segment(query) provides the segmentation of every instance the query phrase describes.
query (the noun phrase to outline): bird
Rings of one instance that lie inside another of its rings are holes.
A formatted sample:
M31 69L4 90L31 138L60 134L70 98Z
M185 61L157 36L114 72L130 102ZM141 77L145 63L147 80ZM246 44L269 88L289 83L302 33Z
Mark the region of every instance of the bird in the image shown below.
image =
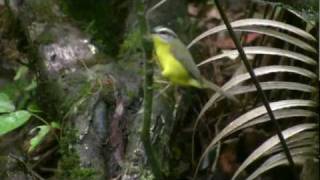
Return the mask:
M152 41L154 46L156 59L161 70L161 75L165 78L169 80L173 85L184 86L189 86L194 87L200 89L210 89L219 93L233 100L237 101L235 97L225 92L217 85L204 78L197 67L190 52L187 48L178 37L176 33L172 30L166 27L161 26L157 26L152 29L151 36Z

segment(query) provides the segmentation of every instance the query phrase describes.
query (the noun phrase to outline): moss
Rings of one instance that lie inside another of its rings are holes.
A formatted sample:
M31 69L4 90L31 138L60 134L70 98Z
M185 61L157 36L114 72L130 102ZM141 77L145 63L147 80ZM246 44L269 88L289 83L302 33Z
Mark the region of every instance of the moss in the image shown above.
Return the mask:
M80 160L79 156L74 148L74 145L77 141L77 132L71 129L67 129L66 128L65 133L61 139L60 144L60 148L61 160L60 158L57 174L57 178L63 180L67 180L71 179L78 180L96 179L95 176L97 173L94 169L90 168L86 168L80 167Z
M143 169L139 171L144 173L140 176L140 178L142 180L154 180L155 178L151 171L144 169Z
M75 90L69 91L74 94L69 93L71 94L69 96L65 98L65 100L62 105L62 109L67 113L76 113L76 112L72 110L77 110L85 100L90 94L93 87L92 88L92 84L88 83L83 83L77 86L73 83L71 83L72 87L75 87L76 91Z
M121 45L120 47L119 56L122 57L129 56L136 52L137 50L141 48L141 40L143 37L141 31L137 28L131 31L127 34L125 39Z
M37 42L40 44L44 45L49 44L55 42L55 40L58 38L56 37L52 33L44 32L43 33L42 32L38 38L37 37Z
M25 5L25 9L27 9L27 12L24 14L30 18L34 19L36 18L39 22L43 21L48 22L55 22L58 20L59 20L57 12L58 7L55 1L51 0L44 1L42 0L29 0Z

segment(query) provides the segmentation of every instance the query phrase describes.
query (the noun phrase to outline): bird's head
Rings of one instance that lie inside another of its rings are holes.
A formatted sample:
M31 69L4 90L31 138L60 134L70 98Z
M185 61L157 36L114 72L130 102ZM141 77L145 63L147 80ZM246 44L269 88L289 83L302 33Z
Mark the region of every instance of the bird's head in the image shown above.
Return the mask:
M164 42L169 43L173 40L178 38L175 32L168 28L162 26L158 26L154 28L153 27L152 34L152 35L155 39L155 37Z

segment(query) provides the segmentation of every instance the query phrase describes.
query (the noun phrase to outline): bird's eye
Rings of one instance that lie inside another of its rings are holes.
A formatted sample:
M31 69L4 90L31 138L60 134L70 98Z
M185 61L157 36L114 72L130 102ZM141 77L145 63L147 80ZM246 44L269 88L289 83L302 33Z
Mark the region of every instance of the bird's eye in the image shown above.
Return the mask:
M168 35L168 33L164 31L160 31L159 34L164 35Z

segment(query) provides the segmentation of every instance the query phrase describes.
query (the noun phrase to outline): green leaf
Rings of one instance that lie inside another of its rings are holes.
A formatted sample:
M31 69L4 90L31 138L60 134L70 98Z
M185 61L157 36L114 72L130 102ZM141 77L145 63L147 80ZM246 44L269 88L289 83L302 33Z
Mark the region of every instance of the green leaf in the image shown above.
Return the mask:
M0 113L2 113L13 112L15 109L15 107L13 103L7 95L3 93L0 93Z
M12 131L17 128L21 126L27 122L30 119L31 115L28 111L20 110L22 111L11 112L13 113L5 114L0 116L0 136Z
M31 130L32 131L37 130L35 129L39 129L39 130L36 136L31 139L30 142L30 146L28 150L29 153L33 151L34 151L35 148L40 144L41 144L41 143L49 132L50 130L50 126L46 125L40 125L42 126L37 126L37 127Z
M25 91L29 91L33 90L37 87L37 83L35 79L33 79L29 85L24 88Z
M42 112L42 111L38 105L34 102L32 102L28 105L27 109L29 112L34 113L38 113Z
M29 153L33 151L42 143L46 136L50 131L51 127L52 129L56 129L60 128L60 125L56 122L51 122L50 126L48 125L44 125L38 126L31 130L31 131L35 131L35 130L39 129L37 135L30 140L30 146L28 150Z
M27 74L28 70L29 69L25 66L20 66L20 67L17 71L16 76L15 74L14 80L16 81L20 79L21 79L21 77L25 76Z
M51 122L51 124L50 124L52 128L59 129L61 128L59 123L55 122Z

